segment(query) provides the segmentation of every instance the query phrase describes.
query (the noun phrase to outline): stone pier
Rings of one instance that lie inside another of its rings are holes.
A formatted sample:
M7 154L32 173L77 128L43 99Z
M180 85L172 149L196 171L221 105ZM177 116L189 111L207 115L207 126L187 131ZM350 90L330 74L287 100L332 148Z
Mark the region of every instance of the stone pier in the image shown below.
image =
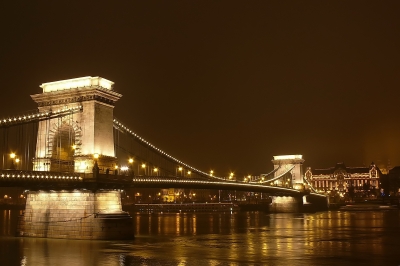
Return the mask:
M322 196L318 195L305 195L297 197L289 196L272 196L272 202L269 207L269 212L276 213L288 213L305 212L309 212L324 211L328 210L328 204L327 197Z
M273 213L286 213L301 212L302 208L302 205L303 201L301 197L283 196L272 196L272 203L270 204L269 211Z
M85 190L66 191L34 191L28 192L25 213L19 217L17 232L17 236L32 237L58 238L77 239L133 239L133 218L127 213L122 211L120 192L102 190L94 192Z

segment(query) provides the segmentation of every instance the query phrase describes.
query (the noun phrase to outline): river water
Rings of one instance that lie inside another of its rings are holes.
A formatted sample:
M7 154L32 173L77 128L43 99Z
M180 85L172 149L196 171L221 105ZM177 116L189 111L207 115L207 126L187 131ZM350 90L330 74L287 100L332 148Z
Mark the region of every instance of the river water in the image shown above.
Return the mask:
M96 241L26 238L14 237L19 210L0 210L0 265L65 265L69 266L82 265L201 265L359 265L400 265L400 210L374 211L332 211L302 214L270 214L262 212L209 213L182 213L178 214L164 213L153 214L131 213L135 221L135 239L130 241Z

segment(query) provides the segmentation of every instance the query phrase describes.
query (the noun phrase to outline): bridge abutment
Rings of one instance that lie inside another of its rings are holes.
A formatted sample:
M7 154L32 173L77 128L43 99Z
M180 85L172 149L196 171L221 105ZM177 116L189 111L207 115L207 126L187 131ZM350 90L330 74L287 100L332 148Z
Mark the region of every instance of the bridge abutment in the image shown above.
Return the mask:
M60 238L75 239L131 239L134 237L133 230L133 218L127 213L122 211L120 191L99 191L93 192L86 190L76 190L67 192L43 191L34 191L28 192L25 213L19 217L17 232L17 236L30 237Z

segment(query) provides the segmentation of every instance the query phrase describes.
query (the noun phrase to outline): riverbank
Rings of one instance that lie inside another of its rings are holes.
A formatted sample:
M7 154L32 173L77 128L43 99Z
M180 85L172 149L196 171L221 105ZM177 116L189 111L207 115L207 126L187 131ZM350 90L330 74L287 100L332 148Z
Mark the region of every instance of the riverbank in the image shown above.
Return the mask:
M387 210L399 210L399 207L395 205L387 205L369 204L347 204L349 205L342 206L338 209L344 211L368 211Z
M400 206L397 204L393 204L393 202L387 201L387 202L375 200L370 200L372 201L356 202L348 202L342 205L338 208L339 210L360 211L364 211L375 210L373 211L379 210L398 210Z

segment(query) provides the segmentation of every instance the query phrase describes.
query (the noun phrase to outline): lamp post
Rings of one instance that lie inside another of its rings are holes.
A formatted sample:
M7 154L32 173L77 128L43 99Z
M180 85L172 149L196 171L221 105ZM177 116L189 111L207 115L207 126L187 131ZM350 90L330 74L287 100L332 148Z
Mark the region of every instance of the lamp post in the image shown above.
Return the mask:
M178 170L181 174L182 177L182 172L183 168L180 166L175 170L177 170L176 173L177 178L178 176Z
M146 175L146 164L144 163L143 162L141 166L144 171L144 175Z
M10 155L11 161L10 169L15 170L15 166L14 162L16 155L15 153L11 153Z
M18 170L18 165L20 161L20 160L21 159L17 158L15 160L16 165L15 166L16 170Z
M129 167L128 165L129 172L128 170L130 176L131 175L133 176L134 175L133 166L133 162L134 162L133 158L129 158L128 163Z

